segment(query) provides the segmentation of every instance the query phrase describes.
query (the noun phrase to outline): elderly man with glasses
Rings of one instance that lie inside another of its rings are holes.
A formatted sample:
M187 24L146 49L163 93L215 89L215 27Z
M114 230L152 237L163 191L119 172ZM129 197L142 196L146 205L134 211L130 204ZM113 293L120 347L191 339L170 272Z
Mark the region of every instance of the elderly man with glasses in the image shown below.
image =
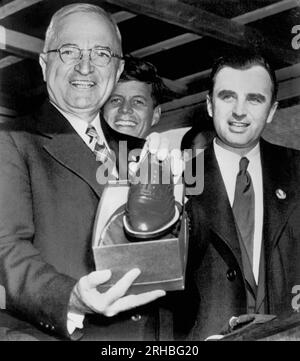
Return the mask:
M165 295L165 291L159 290L126 297L127 290L140 273L139 269L132 269L105 293L98 292L97 286L107 281L111 275L111 271L95 271L91 243L93 225L98 204L104 188L96 179L97 168L114 153L118 155L119 140L127 140L128 150L143 147L145 141L115 132L99 116L99 110L110 95L121 74L123 67L120 32L111 17L98 6L76 3L64 7L55 13L47 30L44 50L40 57L40 63L50 99L31 116L3 125L0 134L0 284L2 288L0 305L6 304L6 310L0 314L5 326L17 327L39 339L77 338L100 340L154 340L159 338L157 299ZM160 140L152 138L149 143L156 143L156 149L160 150ZM143 306L155 300L151 305ZM161 151L156 156L163 156Z

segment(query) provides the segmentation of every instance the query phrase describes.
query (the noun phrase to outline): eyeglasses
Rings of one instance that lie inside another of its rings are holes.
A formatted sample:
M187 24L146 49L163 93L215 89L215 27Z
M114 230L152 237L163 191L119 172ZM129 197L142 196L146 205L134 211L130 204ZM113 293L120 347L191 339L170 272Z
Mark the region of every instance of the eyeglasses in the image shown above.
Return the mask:
M120 59L124 59L120 55L113 53L110 48L106 47L95 47L91 49L81 49L75 46L66 45L62 45L59 49L48 50L46 53L54 52L58 52L62 62L69 65L78 63L82 59L83 55L83 51L89 52L89 58L91 62L95 65L103 67L107 66L110 62L113 57Z

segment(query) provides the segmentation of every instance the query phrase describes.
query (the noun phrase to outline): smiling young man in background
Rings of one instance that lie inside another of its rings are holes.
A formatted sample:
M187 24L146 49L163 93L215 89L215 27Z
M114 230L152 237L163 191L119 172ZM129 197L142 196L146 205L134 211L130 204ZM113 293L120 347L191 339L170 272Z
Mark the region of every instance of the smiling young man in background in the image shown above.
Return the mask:
M110 126L115 130L119 132L141 138L145 138L151 131L151 127L159 122L161 115L161 110L160 106L164 93L167 89L162 80L159 76L155 67L151 63L132 57L125 58L124 70L119 80L110 97L103 108L103 113L104 117Z

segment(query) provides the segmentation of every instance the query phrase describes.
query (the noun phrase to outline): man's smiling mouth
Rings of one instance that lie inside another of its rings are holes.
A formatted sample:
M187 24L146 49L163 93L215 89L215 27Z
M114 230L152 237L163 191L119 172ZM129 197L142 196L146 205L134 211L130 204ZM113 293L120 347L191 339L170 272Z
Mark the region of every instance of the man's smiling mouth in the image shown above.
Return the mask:
M245 128L251 125L247 122L246 124L246 122L236 121L229 121L229 123L228 121L229 125L234 127L241 128Z
M72 80L74 81L70 81L70 84L78 89L87 89L91 88L97 84L93 81L85 80Z
M137 122L130 120L124 120L118 119L120 120L115 121L115 125L118 126L135 127L137 124Z

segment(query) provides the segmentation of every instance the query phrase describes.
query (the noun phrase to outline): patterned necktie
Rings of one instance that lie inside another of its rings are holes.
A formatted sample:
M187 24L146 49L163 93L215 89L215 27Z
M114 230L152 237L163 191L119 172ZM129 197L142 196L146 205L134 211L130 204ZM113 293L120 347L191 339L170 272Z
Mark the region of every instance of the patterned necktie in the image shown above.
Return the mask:
M247 170L248 165L249 161L246 157L242 157L239 164L240 168L236 180L235 196L234 197L233 207L232 207L237 226L247 251L251 265L253 264L253 246L254 224L254 214L255 196L250 174Z
M95 142L94 150L93 151L96 156L96 161L100 161L103 163L107 161L110 157L109 156L109 151L103 142L100 141L99 136L96 130L93 126L88 126L86 133L90 138L90 143Z

